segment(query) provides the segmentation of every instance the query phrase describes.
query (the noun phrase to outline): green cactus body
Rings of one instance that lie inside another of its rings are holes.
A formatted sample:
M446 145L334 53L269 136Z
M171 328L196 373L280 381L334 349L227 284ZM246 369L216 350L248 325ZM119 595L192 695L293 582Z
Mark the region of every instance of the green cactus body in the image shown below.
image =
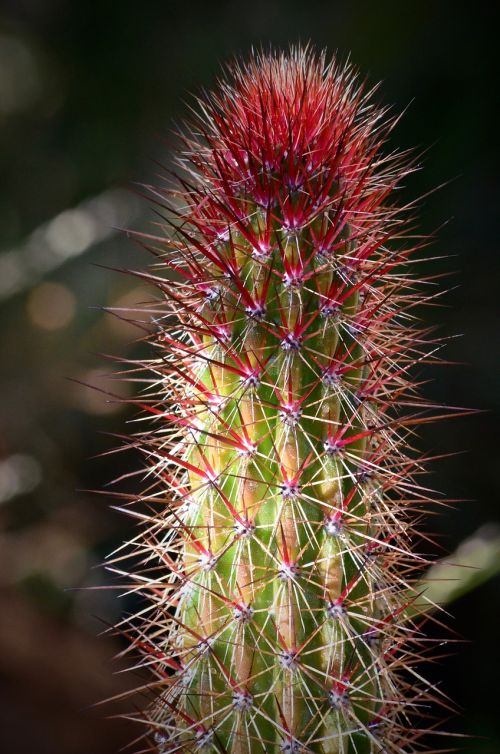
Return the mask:
M154 483L143 498L148 507L143 534L132 550L144 566L137 583L148 602L135 626L144 664L154 676L148 685L154 699L145 719L152 749L162 752L220 752L228 754L354 754L414 751L419 734L407 718L429 693L419 673L411 675L415 654L415 624L407 608L413 573L423 562L408 549L416 507L429 499L413 478L421 463L411 455L412 428L426 405L417 396L408 369L429 349L411 316L411 308L423 298L406 266L417 245L406 236L407 212L393 205L392 191L412 168L401 154L381 155L380 148L392 127L348 68L343 69L306 49L281 55L263 55L231 69L229 80L202 100L198 118L184 134L179 184L157 195L170 206L172 233L140 238L158 257L157 267L148 277L163 294L153 338L158 357L147 366L156 377L142 405L153 416L151 431L139 435Z

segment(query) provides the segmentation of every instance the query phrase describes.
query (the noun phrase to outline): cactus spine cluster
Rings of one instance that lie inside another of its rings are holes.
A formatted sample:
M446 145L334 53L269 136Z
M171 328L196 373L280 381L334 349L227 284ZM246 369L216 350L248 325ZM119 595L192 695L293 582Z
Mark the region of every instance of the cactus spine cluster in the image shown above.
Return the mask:
M142 531L130 544L128 569L120 550L114 566L146 600L138 615L124 621L146 675L143 690L152 701L137 717L144 723L142 751L238 754L398 754L420 750L424 725L418 716L435 694L415 667L424 646L410 589L426 558L412 552L412 534L431 495L417 480L423 461L414 450L414 426L427 419L429 404L419 397L412 366L429 355L434 348L414 309L432 297L408 265L425 243L411 232L411 206L397 206L394 191L414 166L406 154L381 151L396 120L375 104L353 70L308 49L295 48L284 54L258 54L232 66L215 91L199 98L196 116L183 131L176 182L154 193L163 217L158 233L136 235L157 258L151 272L135 273L157 286L160 296L149 309L155 324L145 390L138 400L148 418L148 430L138 432L131 443L147 457L148 485L133 511Z

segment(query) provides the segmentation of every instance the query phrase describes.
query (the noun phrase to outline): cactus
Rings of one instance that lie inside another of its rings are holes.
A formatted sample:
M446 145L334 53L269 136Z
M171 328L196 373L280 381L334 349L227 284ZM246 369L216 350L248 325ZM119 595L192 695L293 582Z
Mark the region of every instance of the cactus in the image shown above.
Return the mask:
M145 601L137 613L120 624L140 658L135 666L148 674L141 688L150 703L134 716L143 723L141 751L243 754L399 754L420 749L426 725L421 718L438 694L415 667L426 647L416 609L415 584L428 559L412 551L415 529L433 495L418 481L425 460L415 449L415 427L428 419L431 405L419 396L413 365L431 359L439 344L419 322L416 310L437 295L415 271L426 239L413 233L413 204L397 206L396 189L417 164L411 155L382 149L397 120L379 107L354 70L308 48L293 48L286 53L260 53L230 66L216 90L199 98L193 119L181 132L176 180L153 192L162 214L158 231L134 235L156 258L152 270L133 273L157 287L160 296L147 309L153 323L154 357L147 363L146 390L135 400L148 418L147 430L136 433L130 443L146 457L148 483L136 506L128 509L142 529L112 566Z

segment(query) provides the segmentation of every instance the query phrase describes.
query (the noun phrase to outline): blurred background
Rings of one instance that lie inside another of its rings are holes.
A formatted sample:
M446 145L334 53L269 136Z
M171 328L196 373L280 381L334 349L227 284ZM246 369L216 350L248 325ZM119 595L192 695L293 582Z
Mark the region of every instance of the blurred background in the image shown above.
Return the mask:
M155 160L168 162L173 120L187 114L188 93L212 84L222 61L259 43L285 44L308 40L352 58L372 84L383 79L382 98L400 111L411 103L392 145L429 147L422 168L403 190L402 200L426 193L444 181L450 184L425 198L421 228L428 232L445 223L430 254L450 257L437 264L450 275L446 307L426 310L426 319L444 333L462 335L452 340L445 355L460 365L426 371L428 397L486 411L422 431L422 446L436 453L467 451L433 465L431 483L448 497L466 500L432 521L440 545L448 551L479 530L486 539L498 533L498 410L499 192L498 116L495 110L499 67L497 19L486 3L430 2L254 0L250 2L99 0L3 0L0 4L0 307L0 750L6 754L114 754L137 733L125 723L105 719L110 710L90 705L135 683L111 658L122 648L114 638L97 636L128 607L113 590L85 588L111 582L98 564L130 531L130 522L108 508L112 499L90 493L134 468L135 458L120 455L94 458L114 445L109 433L124 432L130 415L124 405L67 378L98 385L127 397L127 386L107 379L115 367L103 354L138 357L137 331L101 308L132 305L149 295L131 278L98 266L144 268L150 260L116 228L146 226L153 213L131 184L158 180ZM500 749L498 683L500 579L495 578L450 606L453 638L465 638L454 656L440 660L430 673L464 710L448 727L474 736L457 745L470 754L496 754Z

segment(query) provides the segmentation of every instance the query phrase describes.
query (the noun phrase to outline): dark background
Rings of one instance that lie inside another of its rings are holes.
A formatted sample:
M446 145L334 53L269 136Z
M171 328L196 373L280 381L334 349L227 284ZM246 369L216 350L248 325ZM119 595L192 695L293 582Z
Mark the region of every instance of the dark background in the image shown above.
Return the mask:
M124 431L128 413L124 405L69 381L67 377L108 386L103 376L114 368L101 354L138 355L135 330L103 312L101 306L128 306L148 295L131 279L93 264L145 267L149 259L113 227L142 227L152 213L129 189L133 181L156 181L155 159L167 159L172 121L186 114L187 93L212 84L222 61L261 42L279 45L308 40L353 59L372 84L383 79L382 98L400 110L412 102L394 137L393 146L429 148L422 167L403 190L402 202L449 180L449 185L425 198L421 227L427 233L448 220L430 254L450 257L437 263L441 271L451 273L445 308L426 309L426 318L444 333L463 335L450 341L446 356L463 364L430 372L427 395L454 405L479 407L487 412L427 429L420 444L436 452L468 451L435 465L431 483L450 497L467 500L431 522L441 544L449 550L480 527L498 520L498 330L498 113L498 20L484 2L338 2L261 0L230 2L106 0L5 0L0 5L0 284L2 365L0 391L0 751L11 754L113 754L136 733L126 723L105 720L106 710L89 705L134 683L133 677L112 674L119 666L109 660L122 647L114 639L96 636L127 604L112 591L79 589L110 583L110 577L96 566L130 531L129 522L108 508L110 500L87 493L132 468L135 459L115 456L91 460L114 442L104 433ZM472 754L494 754L500 750L498 667L500 583L497 578L452 605L449 624L466 641L453 657L441 660L430 672L464 710L448 727L476 737L457 744ZM126 394L130 386L113 382L111 389Z

